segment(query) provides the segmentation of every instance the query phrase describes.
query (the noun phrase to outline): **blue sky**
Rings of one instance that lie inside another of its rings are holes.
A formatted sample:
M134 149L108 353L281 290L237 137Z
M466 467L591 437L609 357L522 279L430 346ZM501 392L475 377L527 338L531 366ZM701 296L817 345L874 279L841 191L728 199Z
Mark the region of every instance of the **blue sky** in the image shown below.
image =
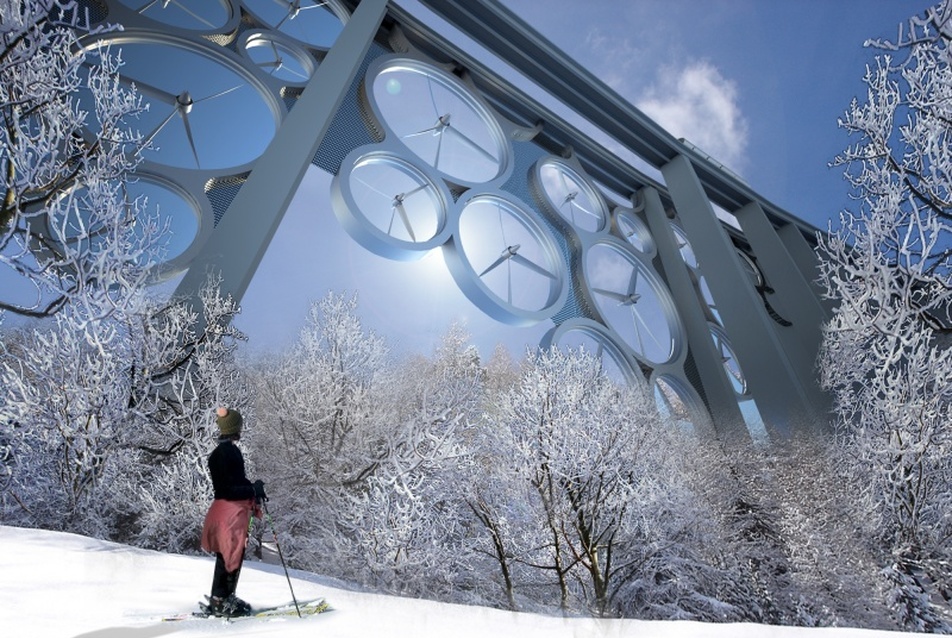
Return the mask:
M737 173L769 200L823 229L850 201L839 170L827 165L848 142L836 122L853 97L863 92L862 75L874 52L862 46L867 38L895 37L899 23L929 4L881 0L802 0L787 2L756 0L652 0L640 2L549 0L542 12L536 0L505 0L504 4L536 27L542 34L679 137L685 137ZM331 291L358 292L366 326L385 335L396 350L428 351L452 321L464 322L485 357L500 340L517 353L523 344L536 343L552 324L517 329L502 326L484 315L465 299L449 277L438 251L418 262L391 262L360 249L321 208L329 188L329 176L312 167L243 300L238 326L247 332L253 350L279 349L292 341L302 326L307 304Z
M677 136L685 137L740 174L763 196L822 228L847 202L840 171L826 166L845 145L847 138L835 123L852 98L863 91L862 74L873 52L861 45L868 38L896 37L898 23L929 6L929 2L886 0L707 0L652 0L624 3L607 0L547 3L546 11L538 11L534 0L505 0L504 4Z

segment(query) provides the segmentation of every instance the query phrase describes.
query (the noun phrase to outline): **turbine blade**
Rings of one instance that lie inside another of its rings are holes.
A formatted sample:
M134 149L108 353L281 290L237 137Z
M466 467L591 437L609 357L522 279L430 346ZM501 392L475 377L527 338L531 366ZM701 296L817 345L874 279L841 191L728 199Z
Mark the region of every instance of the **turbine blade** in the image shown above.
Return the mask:
M577 200L573 200L572 203L576 208L592 217L600 220L601 216L594 212L589 210L582 206L577 203Z
M307 80L310 78L307 74L289 66L284 66L285 70L289 73L303 80Z
M632 272L632 274L629 282L628 295L633 296L636 294L637 287L638 283L638 277L639 271L637 267L635 267Z
M171 112L159 125L154 128L152 132L143 140L143 147L144 147L151 143L155 136L165 127L175 114L179 112L179 109L175 108Z
M482 277L496 268L504 262L508 260L509 254L504 254L498 258L477 276Z
M192 104L197 104L206 101L218 98L241 88L244 85L240 84L224 90L204 97L197 100L193 100Z
M427 188L428 186L427 184L423 184L409 191L403 193L404 201L411 196Z
M607 297L614 300L618 301L620 305L630 302L629 296L616 292L598 288L594 288L593 291L594 292Z
M434 161L433 165L438 171L440 167L440 160L443 142L444 140L444 135L446 128L443 128L440 132Z
M279 53L273 40L269 41L270 48L273 58L271 61L262 61L257 64L262 68L270 68L271 70L268 74L273 76L276 71L282 68L283 62Z
M192 17L196 20L204 24L211 29L213 29L217 26L207 20L203 17L195 13L186 6L182 4L176 0L171 0L171 4L173 4Z
M503 211L501 205L497 203L496 205L499 215L499 220L501 232L502 243L507 246L509 245L506 237L506 233L505 226L503 222Z
M542 267L529 260L518 253L516 253L511 256L511 260L524 266L535 272L544 276L555 281L556 276Z
M392 236L392 231L394 222L396 218L396 207L392 205L391 210L391 215L390 222L388 226L387 231L388 236Z
M441 124L435 125L435 126L402 136L401 139L406 139L419 136L439 130Z
M176 105L176 96L169 92L144 82L121 75L119 77L120 82L125 84L145 96L153 98L170 105Z
M438 108L433 90L432 83L432 78L427 75L427 83L429 94L436 118L440 118L442 114L440 112Z
M651 329L644 320L640 313L635 305L632 305L632 312L635 317L641 324L658 347L663 349L664 345L659 341L657 337Z
M459 140L485 157L492 162L498 162L498 159L470 138L452 126L448 126L445 128L455 134Z
M144 5L138 9L134 9L137 13L142 14L147 11L153 6L160 0L151 0Z
M397 203L395 207L400 216L401 220L411 239L411 241L417 241L411 225L407 214L405 208L402 203Z
M387 199L388 201L393 199L393 197L387 193L383 192L374 185L358 177L354 177L355 181L356 181L365 186L369 189Z
M182 117L188 141L198 168L202 168L201 167L197 151L194 141L188 117L188 113L182 110Z
M568 213L571 221L573 225L577 225L575 217L573 204L571 200L566 197L559 209L564 208L565 204L568 204L569 209Z
M632 325L636 335L638 342L638 346L639 350L642 354L645 353L644 340L643 336L640 329L637 321L634 321ZM634 309L634 307L632 307L633 320L637 317L637 313Z

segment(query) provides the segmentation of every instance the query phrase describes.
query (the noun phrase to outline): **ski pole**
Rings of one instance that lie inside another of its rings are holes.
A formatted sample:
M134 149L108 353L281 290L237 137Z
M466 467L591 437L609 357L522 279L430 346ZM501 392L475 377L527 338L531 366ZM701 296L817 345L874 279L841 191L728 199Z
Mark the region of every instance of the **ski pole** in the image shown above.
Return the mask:
M272 517L270 516L265 499L261 499L261 504L263 508L265 516L269 523L280 560L284 570L295 607L295 608L300 619L302 616L293 588L289 574L278 539Z

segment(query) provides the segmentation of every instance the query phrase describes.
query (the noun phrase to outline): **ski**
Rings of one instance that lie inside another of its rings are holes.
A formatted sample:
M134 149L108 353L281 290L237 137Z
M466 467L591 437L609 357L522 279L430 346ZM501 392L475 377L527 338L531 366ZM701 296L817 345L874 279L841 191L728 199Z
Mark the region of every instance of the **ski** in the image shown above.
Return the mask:
M227 622L254 619L262 619L286 617L297 617L299 608L302 617L323 613L332 610L325 598L318 598L312 600L300 601L296 607L293 602L276 606L261 608L252 610L251 614L243 616L217 616L208 612L205 605L199 602L200 611L186 612L169 616L163 617L163 622L174 622L195 619L219 619Z

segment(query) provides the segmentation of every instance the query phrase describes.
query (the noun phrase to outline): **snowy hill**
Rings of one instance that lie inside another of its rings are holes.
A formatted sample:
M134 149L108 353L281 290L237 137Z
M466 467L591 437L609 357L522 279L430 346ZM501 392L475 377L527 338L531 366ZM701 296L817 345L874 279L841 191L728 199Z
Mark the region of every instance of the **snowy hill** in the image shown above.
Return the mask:
M161 623L163 615L191 610L209 587L213 562L207 558L179 556L143 550L74 535L0 526L0 601L0 624L6 635L51 638L150 638L158 636L261 636L343 638L463 638L491 636L495 638L810 638L900 638L916 634L850 629L804 629L746 624L717 625L686 622L650 622L627 620L566 619L354 592L332 586L330 580L301 572L293 572L294 591L299 599L326 596L335 611L310 618L259 619L230 623L216 619ZM238 594L258 607L290 601L287 582L281 568L250 562L243 569Z

